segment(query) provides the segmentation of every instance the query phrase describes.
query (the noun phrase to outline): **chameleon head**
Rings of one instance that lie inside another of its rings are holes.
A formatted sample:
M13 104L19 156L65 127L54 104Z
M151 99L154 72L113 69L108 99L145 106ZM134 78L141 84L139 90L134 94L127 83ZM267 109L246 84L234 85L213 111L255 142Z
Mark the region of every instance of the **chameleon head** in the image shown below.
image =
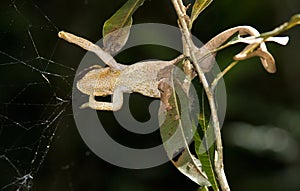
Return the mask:
M103 96L112 95L114 90L117 79L120 74L120 70L113 70L109 67L101 68L97 68L93 69L83 76L77 83L77 88L83 93L89 95L99 96Z

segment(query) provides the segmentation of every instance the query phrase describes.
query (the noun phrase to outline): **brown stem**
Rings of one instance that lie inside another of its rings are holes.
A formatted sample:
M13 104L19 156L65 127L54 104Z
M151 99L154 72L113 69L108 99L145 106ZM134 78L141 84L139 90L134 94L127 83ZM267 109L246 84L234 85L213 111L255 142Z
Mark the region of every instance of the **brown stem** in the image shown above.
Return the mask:
M209 103L211 111L211 114L213 122L214 130L216 138L216 146L215 169L217 177L218 180L222 191L230 191L230 189L224 172L223 157L223 152L222 141L221 137L220 126L218 117L217 110L214 98L214 93L212 89L211 89L205 76L204 73L197 63L197 61L194 51L195 53L195 47L191 39L191 35L186 21L187 15L182 10L183 5L182 0L171 0L173 4L175 10L178 16L179 21L183 36L184 36L185 42L187 46L185 46L189 49L190 57L198 74L208 98Z

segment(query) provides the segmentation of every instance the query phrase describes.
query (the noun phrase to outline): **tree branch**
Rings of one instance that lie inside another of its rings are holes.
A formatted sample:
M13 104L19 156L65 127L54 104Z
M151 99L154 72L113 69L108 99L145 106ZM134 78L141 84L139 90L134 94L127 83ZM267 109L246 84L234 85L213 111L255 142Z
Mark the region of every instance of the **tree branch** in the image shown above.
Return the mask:
M218 180L222 191L230 191L230 189L224 172L223 157L223 151L221 135L220 126L217 111L213 90L211 89L205 76L203 71L197 63L197 60L195 54L195 47L191 39L191 35L188 28L187 17L189 21L189 19L185 12L182 9L183 5L182 0L171 0L173 4L175 10L178 16L179 23L185 40L186 46L189 52L192 61L200 79L203 85L205 91L207 95L210 107L214 130L216 138L216 146L215 165L215 169Z

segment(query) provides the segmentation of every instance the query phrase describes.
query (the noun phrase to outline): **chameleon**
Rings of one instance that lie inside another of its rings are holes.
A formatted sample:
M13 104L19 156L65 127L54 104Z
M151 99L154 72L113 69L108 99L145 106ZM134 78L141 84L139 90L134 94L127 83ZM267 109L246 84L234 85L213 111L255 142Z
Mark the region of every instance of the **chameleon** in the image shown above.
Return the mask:
M88 51L95 53L108 67L102 67L99 65L92 66L90 71L83 76L76 84L79 91L89 96L89 101L81 106L81 108L91 108L97 110L117 111L122 108L123 102L123 94L136 92L153 98L162 98L158 87L160 80L158 77L158 73L165 67L178 63L181 60L186 58L183 54L174 59L169 61L156 60L154 61L143 61L135 63L131 65L126 65L118 63L112 56L97 45L83 38L67 32L61 31L57 35L66 41L77 45ZM194 45L193 49L198 60L198 63L201 69L205 72L209 72L214 64L214 58L216 54L214 51L235 34L237 33L242 36L247 35L254 38L259 36L260 34L255 28L248 26L237 26L222 32L214 37L203 46L199 48ZM268 72L273 73L276 71L275 62L273 57L267 50L265 43L261 42L259 47L254 51L249 54L244 54L245 49L233 58L237 60L242 60L250 58L250 57L259 56L263 65ZM112 102L104 102L95 100L95 96L107 96L112 94ZM250 42L246 49L253 45Z

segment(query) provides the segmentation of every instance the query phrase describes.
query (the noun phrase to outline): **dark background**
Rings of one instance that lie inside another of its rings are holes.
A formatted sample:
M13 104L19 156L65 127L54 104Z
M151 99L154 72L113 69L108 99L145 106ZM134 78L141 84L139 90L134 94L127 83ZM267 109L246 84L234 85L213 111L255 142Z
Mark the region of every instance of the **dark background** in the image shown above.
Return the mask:
M139 170L124 169L111 165L90 152L78 134L73 118L70 101L73 80L76 69L86 51L57 39L58 30L66 30L87 38L94 42L101 38L103 23L126 1L99 1L93 0L71 1L14 1L2 0L0 10L0 121L0 190L15 190L20 186L26 191L25 175L31 172L34 176L32 190L101 190L105 191L196 190L198 186L184 176L170 163L149 169ZM232 190L250 191L255 190L273 191L282 190L295 191L300 190L300 155L299 151L300 137L300 95L299 80L300 68L299 64L300 42L299 27L284 33L290 37L290 43L285 47L272 43L268 43L269 51L274 55L278 70L276 74L268 74L263 68L257 58L240 63L225 77L228 104L225 122L223 129L225 170ZM300 0L260 0L246 1L228 0L226 1L214 1L200 16L194 25L192 33L204 42L226 29L239 25L250 25L262 32L271 30L290 18L293 14L300 13ZM134 23L163 23L176 26L176 16L170 1L152 0L144 3L134 15ZM116 125L109 112L99 112L100 118L111 127L106 130L123 144L138 148L148 147L160 143L158 131L148 136L139 136L128 133ZM117 58L121 62L130 63L151 57L169 59L176 56L176 52L160 47L145 47L129 50ZM152 100L135 94L130 99L137 103L138 107L133 107L133 113L139 121L148 120L147 106ZM243 47L237 46L221 52L218 56L218 62L221 68L230 63L232 56ZM48 78L49 84L41 74L41 70L60 75L43 74ZM47 146L50 146L49 152L44 156ZM32 158L38 158L31 164ZM40 166L39 161L44 161Z

